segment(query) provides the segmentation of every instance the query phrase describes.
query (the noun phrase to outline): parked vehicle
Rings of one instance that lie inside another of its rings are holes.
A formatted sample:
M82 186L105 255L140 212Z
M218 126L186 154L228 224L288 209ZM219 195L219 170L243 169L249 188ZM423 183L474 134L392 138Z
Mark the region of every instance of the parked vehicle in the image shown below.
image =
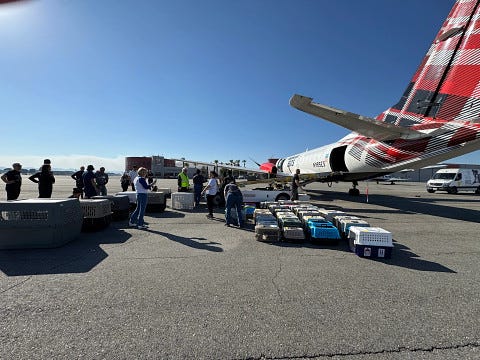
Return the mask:
M433 193L436 191L446 191L451 194L454 194L460 191L473 191L477 194L480 194L480 186L479 169L465 168L445 168L437 171L427 183L426 188L429 193Z

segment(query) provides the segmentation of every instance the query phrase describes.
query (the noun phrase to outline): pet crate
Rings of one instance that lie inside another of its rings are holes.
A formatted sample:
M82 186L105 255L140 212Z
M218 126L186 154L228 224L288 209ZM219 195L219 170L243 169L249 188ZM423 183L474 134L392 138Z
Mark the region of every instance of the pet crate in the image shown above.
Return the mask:
M376 227L363 227L351 226L349 230L349 245L351 250L360 257L381 258L390 258L393 248L392 233L382 228Z
M7 201L0 201L0 249L48 248L61 246L69 242L79 236L81 230L83 218L82 211L78 199L31 199L27 200Z

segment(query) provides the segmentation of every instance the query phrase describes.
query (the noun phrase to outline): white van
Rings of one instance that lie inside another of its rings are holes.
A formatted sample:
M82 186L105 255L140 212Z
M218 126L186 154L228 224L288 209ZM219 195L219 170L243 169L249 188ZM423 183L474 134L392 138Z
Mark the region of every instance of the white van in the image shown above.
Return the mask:
M436 191L446 191L451 194L454 194L460 191L475 191L476 194L480 194L480 169L462 168L445 168L437 171L427 183L426 188L429 193L433 193Z

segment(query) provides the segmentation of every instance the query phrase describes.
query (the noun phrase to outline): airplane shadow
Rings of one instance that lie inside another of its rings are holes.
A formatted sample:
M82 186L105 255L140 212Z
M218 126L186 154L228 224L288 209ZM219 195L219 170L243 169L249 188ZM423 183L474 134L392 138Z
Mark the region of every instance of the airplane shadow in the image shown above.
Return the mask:
M374 194L369 196L369 204L381 206L392 209L391 210L362 208L361 213L373 213L378 214L387 213L410 214L422 214L477 223L480 218L480 211L472 209L463 209L456 207L440 204L437 202L474 203L478 203L478 199L450 198L437 199L417 197L410 198L391 195ZM312 200L321 202L330 201L334 199L357 203L359 202L366 203L365 196L353 197L343 193L330 192L326 193L318 191L312 191L312 193L321 194L321 196L316 195L312 196ZM343 207L343 211L347 212L358 213L360 209L354 208Z
M186 246L201 250L205 250L215 252L223 252L223 248L213 245L220 245L219 243L211 241L207 243L203 243L195 240L208 240L205 238L189 238L176 235L160 231L152 230L148 230L149 233L153 233L167 238L170 240L174 241Z
M17 276L51 274L85 273L91 270L109 256L100 246L102 244L123 244L132 236L123 230L121 223L112 223L109 227L99 232L81 233L79 237L71 242L59 248L44 249L0 250L0 269L6 276Z

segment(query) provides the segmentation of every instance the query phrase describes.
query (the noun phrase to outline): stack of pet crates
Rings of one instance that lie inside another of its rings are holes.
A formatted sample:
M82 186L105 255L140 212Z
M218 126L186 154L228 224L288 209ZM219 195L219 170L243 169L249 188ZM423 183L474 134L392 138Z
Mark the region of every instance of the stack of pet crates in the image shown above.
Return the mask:
M256 240L260 241L269 242L275 242L281 240L280 230L278 226L276 218L272 214L269 209L255 209L254 213L255 231L255 236Z
M305 235L303 229L302 224L300 220L292 211L288 209L287 211L277 211L276 216L277 214L278 225L281 231L282 236L284 240L291 241L301 241L305 240Z

